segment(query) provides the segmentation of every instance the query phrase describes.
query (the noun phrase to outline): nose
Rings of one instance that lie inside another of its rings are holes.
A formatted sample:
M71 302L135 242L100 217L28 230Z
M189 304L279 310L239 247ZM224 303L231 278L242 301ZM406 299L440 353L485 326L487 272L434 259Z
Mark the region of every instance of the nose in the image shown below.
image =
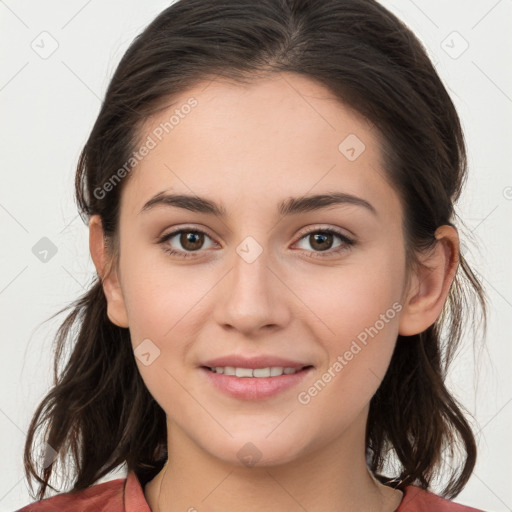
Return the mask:
M291 315L290 306L288 302L292 296L283 283L283 276L279 276L279 270L271 267L275 267L267 256L267 252L264 250L252 261L234 252L233 265L218 287L215 310L215 320L225 329L234 329L248 336L257 336L258 331L263 330L267 333L268 329L278 329L285 328L290 321Z

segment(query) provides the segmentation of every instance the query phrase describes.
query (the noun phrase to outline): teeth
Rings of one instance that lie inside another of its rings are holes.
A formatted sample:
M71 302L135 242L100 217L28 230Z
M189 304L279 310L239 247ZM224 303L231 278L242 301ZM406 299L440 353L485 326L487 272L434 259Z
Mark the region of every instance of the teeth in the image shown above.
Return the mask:
M252 369L250 368L221 367L216 367L214 368L209 368L212 372L229 376L244 377L271 377L293 374L299 371L294 368L272 367Z
M271 368L260 368L252 370L252 372L254 377L270 377L271 375Z
M235 372L236 377L252 377L253 375L253 370L249 368L237 368L236 367Z

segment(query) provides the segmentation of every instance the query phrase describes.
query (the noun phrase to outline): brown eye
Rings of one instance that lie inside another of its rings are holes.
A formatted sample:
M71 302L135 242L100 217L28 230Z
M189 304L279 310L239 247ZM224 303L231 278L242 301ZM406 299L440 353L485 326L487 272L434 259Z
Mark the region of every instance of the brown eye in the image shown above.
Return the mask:
M179 240L181 245L185 250L189 251L193 251L197 250L201 248L204 242L204 234L199 232L191 231L185 231L181 233Z
M183 229L177 230L163 236L158 242L163 247L164 251L174 256L186 258L194 256L193 252L201 252L200 249L207 248L213 246L214 244L206 233L200 230L194 229L188 229ZM210 240L210 246L204 247L206 239Z
M299 242L307 242L311 248L304 247L311 256L318 257L323 257L326 252L325 257L337 254L347 250L356 244L356 242L334 229L329 228L321 229L317 228L306 233L300 238ZM333 245L336 237L339 241L337 245Z
M332 247L333 243L333 234L326 232L318 232L309 235L310 244L313 249L320 251L328 250Z

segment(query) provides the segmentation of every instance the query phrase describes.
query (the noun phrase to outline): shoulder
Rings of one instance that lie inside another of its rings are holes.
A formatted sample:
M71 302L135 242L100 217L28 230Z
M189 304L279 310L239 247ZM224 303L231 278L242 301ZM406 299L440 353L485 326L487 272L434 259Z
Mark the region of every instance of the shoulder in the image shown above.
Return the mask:
M485 512L480 509L478 509L452 502L433 493L416 486L406 486L404 492L404 496L400 505L396 512Z
M18 510L17 512L63 512L67 511L94 512L150 512L141 487L135 473L130 472L127 478L120 478L94 485L81 491L64 493L38 501L32 503Z

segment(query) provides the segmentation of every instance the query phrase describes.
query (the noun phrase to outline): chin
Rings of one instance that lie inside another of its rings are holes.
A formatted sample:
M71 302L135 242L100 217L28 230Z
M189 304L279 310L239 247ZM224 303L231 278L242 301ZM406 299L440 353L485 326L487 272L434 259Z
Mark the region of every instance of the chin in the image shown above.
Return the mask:
M283 437L275 435L275 431L269 435L269 428L262 431L256 431L252 428L247 430L245 434L238 433L232 438L227 435L215 443L211 439L202 447L214 457L223 461L228 464L243 467L268 467L286 464L295 460L304 452L306 447L301 444L305 440L296 438L288 431L283 430Z

